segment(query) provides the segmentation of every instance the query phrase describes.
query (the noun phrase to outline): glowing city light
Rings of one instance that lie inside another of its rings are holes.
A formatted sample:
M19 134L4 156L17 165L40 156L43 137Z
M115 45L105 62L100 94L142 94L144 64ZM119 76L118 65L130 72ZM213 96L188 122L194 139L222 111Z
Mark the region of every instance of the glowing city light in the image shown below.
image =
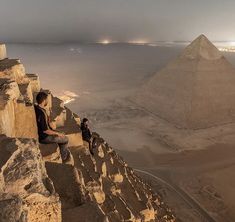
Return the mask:
M235 46L235 41L233 41L228 43L230 44L228 45Z
M218 49L223 52L235 52L235 46L231 47L232 46L228 46L224 47L219 47Z
M141 45L148 44L148 41L143 39L135 39L137 40L132 40L127 43L132 44L136 44Z
M112 42L110 40L106 39L103 40L99 43L106 44L110 44Z

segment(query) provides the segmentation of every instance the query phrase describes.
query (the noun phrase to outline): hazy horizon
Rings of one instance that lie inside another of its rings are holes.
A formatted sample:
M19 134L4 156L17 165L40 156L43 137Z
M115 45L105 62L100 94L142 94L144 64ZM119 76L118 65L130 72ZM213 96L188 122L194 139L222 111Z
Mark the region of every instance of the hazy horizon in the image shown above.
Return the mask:
M201 0L197 1L189 0L177 0L173 1L165 0L101 0L97 1L91 0L50 0L46 1L26 0L22 1L12 0L2 0L0 10L0 30L1 28L0 42L15 43L34 43L77 42L81 43L88 42L98 42L106 40L117 42L147 42L170 41L191 41L199 35L204 33L211 41L235 41L235 35L233 31L233 22L235 18L234 10L235 2L231 0L224 2L217 0Z

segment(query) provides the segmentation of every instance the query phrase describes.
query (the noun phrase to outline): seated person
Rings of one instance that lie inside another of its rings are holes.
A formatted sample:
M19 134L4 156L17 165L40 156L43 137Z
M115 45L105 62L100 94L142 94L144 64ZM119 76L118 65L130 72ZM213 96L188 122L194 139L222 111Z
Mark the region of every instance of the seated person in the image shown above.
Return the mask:
M87 118L83 118L83 120L81 124L82 137L84 141L86 141L89 145L89 150L92 155L94 155L93 149L92 138L92 134L90 130L88 125L89 121Z
M45 109L48 103L48 95L44 92L39 92L36 97L37 105L34 106L35 109L37 126L38 130L39 142L44 144L48 144L55 143L59 145L61 157L63 161L66 161L70 159L70 153L68 149L68 138L62 133L55 131L50 125L49 117Z

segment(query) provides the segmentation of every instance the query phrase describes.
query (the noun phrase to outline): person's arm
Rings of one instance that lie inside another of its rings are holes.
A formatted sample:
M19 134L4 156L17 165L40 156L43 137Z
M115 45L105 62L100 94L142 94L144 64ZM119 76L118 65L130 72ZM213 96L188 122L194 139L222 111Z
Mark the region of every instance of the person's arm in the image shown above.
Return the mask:
M92 133L90 129L91 128L88 128L88 132L90 139L92 137Z
M49 126L51 130L56 130L56 125L54 121L53 122L49 122Z
M42 113L45 115L41 115L41 117L39 123L40 124L42 129L45 134L50 135L64 136L64 135L55 131L51 129L50 128L49 123L47 121L47 115L46 117L45 113Z
M53 135L58 135L58 133L50 129L48 129L42 132L46 133L44 134Z

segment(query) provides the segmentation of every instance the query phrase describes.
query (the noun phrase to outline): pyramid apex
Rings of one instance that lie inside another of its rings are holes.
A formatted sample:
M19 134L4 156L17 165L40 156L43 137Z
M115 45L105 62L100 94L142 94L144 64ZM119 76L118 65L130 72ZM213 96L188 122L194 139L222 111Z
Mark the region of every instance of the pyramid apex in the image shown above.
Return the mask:
M182 57L186 57L191 59L202 58L209 60L214 60L218 59L222 57L222 55L220 52L212 42L203 34L200 34L195 40L191 42L191 44L186 47L181 56Z
M203 34L200 35L196 38L204 39L202 38L207 39L209 39Z

